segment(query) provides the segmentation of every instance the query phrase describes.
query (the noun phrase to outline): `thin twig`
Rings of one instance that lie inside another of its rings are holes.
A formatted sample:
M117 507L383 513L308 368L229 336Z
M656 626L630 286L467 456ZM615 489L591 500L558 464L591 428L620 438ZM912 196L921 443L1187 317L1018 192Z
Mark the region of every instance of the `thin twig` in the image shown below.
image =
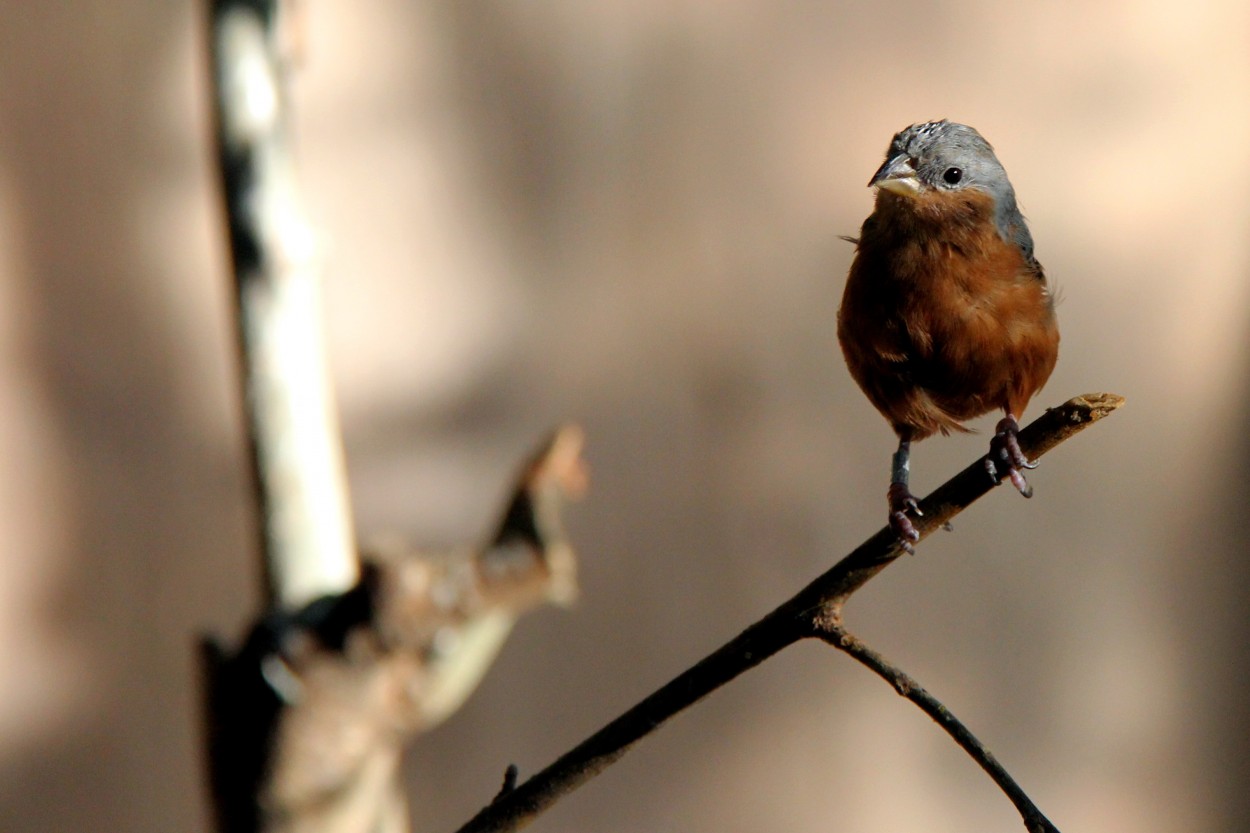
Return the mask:
M946 731L993 780L1012 802L1020 813L1029 833L1059 833L1058 829L1049 821L1018 784L977 737L937 699L930 694L910 676L889 662L859 639L842 628L836 627L820 634L822 640L848 654L892 685L898 693L919 707Z
M842 606L852 593L904 553L896 536L885 527L801 591L738 636L677 677L515 789L499 796L460 829L459 833L476 833L518 829L618 759L635 743L680 711L797 640L841 632ZM1020 432L1021 450L1034 460L1086 427L1123 405L1123 398L1113 394L1088 394L1049 410ZM980 458L919 503L924 515L915 522L922 540L992 488Z

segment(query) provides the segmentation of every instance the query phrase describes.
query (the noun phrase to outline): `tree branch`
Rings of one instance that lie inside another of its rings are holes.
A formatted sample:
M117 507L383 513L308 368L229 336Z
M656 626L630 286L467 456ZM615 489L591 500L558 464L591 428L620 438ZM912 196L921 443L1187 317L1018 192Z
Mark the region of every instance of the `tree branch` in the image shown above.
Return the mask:
M402 744L450 714L479 682L519 615L544 603L567 604L576 594L576 559L561 517L569 500L578 498L586 488L582 429L569 424L556 431L523 465L497 527L482 545L441 552L405 549L363 554L362 580L348 592L322 597L295 611L274 610L260 620L239 649L230 652L210 640L203 645L211 784L221 833L392 833L408 829L405 805L396 780Z
M326 363L319 280L312 233L301 210L288 132L287 66L293 38L286 1L280 0L210 0L213 97L217 145L237 296L238 343L248 427L251 470L260 517L264 588L271 606L294 609L319 596L348 590L359 578L342 449Z
M515 789L502 793L461 828L459 833L477 833L518 829L622 756L636 742L659 727L667 719L794 642L813 637L840 642L845 635L842 626L842 607L853 593L903 553L899 540L887 527L882 529L802 590L712 654L678 676ZM1031 459L1038 459L1055 446L1122 406L1123 398L1113 394L1087 394L1049 410L1019 433L1021 448ZM915 524L922 540L993 488L980 458L919 503L923 515ZM1037 821L1022 809L1027 827ZM1054 828L1030 826L1030 832Z
M442 552L408 549L370 552L357 559L340 437L326 362L319 279L312 233L301 209L289 132L288 79L299 11L294 0L207 0L215 135L236 296L237 341L265 597L264 611L242 645L232 651L208 639L202 643L209 769L218 829L227 833L400 833L408 828L406 804L397 779L402 742L442 720L461 704L483 676L519 615L545 602L564 604L576 595L576 559L562 525L562 507L585 488L581 429L565 425L528 460L494 535L481 546Z

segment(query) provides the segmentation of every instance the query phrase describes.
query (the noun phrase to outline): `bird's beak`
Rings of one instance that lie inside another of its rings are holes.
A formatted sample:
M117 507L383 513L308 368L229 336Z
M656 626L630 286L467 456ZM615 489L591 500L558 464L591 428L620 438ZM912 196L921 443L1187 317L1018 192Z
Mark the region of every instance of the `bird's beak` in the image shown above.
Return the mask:
M922 187L909 157L905 155L898 155L886 161L878 170L869 182L869 186L887 190L901 195L908 196L919 193Z

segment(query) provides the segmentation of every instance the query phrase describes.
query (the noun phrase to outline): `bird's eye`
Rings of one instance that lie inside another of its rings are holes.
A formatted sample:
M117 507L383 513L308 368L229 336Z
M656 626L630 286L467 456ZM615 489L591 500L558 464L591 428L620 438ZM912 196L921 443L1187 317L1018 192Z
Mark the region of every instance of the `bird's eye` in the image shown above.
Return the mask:
M960 182L963 174L962 170L956 167L947 168L943 174L943 178L946 183L950 185L954 185Z

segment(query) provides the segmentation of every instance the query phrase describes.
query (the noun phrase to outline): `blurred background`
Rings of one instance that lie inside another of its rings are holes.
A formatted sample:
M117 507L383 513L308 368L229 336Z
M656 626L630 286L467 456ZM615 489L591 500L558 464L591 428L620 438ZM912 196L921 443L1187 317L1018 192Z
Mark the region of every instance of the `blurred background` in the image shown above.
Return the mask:
M997 147L1031 223L1041 261L1062 292L1060 365L1030 414L1089 390L1127 395L1125 410L1045 458L1030 503L999 489L854 597L848 624L966 719L1063 831L1231 831L1250 811L1247 700L1246 414L1250 255L1250 10L1246 3L748 2L360 2L306 4L305 62L295 87L304 194L324 252L329 333L359 529L439 545L478 539L493 521L519 461L553 424L577 419L588 431L593 491L569 518L584 564L581 604L527 616L468 705L413 747L407 767L416 831L452 830L494 794L509 761L527 776L776 604L882 525L892 433L848 378L833 325L857 228L872 206L866 183L896 129L940 116L973 124ZM0 830L206 831L194 641L203 632L238 637L259 602L234 368L227 258L210 142L203 10L197 4L122 0L0 5L0 652ZM537 823L545 831L992 831L1021 829L1011 805L930 721L854 662L819 645L792 648L678 718ZM914 487L923 494L984 451L989 417L978 435L925 441L913 455Z

